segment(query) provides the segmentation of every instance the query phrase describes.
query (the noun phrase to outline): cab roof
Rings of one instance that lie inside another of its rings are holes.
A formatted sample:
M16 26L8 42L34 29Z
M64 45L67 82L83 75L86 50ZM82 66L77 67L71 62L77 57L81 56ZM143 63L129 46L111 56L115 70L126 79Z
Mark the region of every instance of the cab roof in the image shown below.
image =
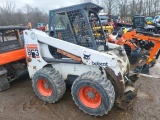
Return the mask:
M30 27L26 26L0 26L0 31L5 31L18 29L21 30L28 29Z
M50 10L50 12L62 12L67 11L65 12L70 11L76 10L83 9L89 10L90 9L96 11L97 13L101 11L101 10L104 8L100 6L90 2L86 2L88 3L84 3L71 6L66 7L53 10Z

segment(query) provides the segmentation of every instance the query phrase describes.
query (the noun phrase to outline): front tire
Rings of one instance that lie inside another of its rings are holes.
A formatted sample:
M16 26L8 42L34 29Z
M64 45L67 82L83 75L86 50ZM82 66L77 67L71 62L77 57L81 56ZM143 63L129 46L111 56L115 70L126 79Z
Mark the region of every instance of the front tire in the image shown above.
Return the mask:
M33 89L38 97L44 101L51 103L55 103L57 101L64 95L66 88L64 80L63 81L62 77L59 72L58 73L55 69L48 67L44 67L46 68L43 68L36 72L33 77L32 81L32 85Z
M103 116L103 115L108 113L108 112L112 107L114 103L115 97L115 93L114 88L110 81L106 78L101 75L102 74L98 74L95 72L87 72L78 77L74 82L72 86L72 95L73 99L78 107L86 113L91 114L89 115L99 116Z

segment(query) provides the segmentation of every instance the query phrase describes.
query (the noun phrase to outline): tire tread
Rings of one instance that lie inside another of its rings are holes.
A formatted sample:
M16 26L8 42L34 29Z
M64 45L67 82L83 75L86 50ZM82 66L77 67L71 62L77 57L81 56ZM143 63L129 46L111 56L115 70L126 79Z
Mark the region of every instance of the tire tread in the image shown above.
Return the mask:
M32 86L34 91L38 96L40 99L44 99L42 97L37 94L37 89L35 84L34 79L37 74L40 75L45 75L47 77L51 78L52 81L50 82L53 82L55 85L58 92L56 99L55 99L51 101L48 102L50 103L54 103L58 101L64 94L66 90L66 86L64 80L62 78L61 74L58 72L53 68L49 67L44 67L46 68L43 68L37 71L34 75L32 81Z
M84 73L77 78L74 82L72 86L72 91L71 89L72 95L72 97L74 101L79 108L80 109L86 113L90 115L99 116L103 116L103 115L108 113L108 111L110 111L114 104L115 97L115 93L114 88L111 82L105 77L104 76L93 71L89 71L89 72ZM107 93L110 99L111 103L108 105L110 105L108 110L104 109L103 111L105 112L102 113L97 115L88 113L88 112L80 108L76 102L73 95L73 87L76 82L80 80L86 80L84 79L89 79L95 81L95 82L103 87Z

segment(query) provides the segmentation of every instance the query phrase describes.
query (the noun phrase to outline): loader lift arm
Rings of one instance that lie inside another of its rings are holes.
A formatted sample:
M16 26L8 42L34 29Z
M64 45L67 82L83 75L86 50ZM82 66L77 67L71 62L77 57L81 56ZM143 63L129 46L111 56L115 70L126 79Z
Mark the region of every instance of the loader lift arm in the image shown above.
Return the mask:
M31 48L37 49L36 47L38 47L38 52L41 49L37 46L39 46L39 43L49 45L54 47L57 48L57 52L58 52L66 56L67 56L75 61L77 61L86 65L92 65L93 63L93 62L106 63L106 59L107 59L113 62L112 63L108 62L107 61L108 66L115 64L116 67L116 60L112 60L113 58L113 56L111 54L101 53L98 51L94 50L81 46L72 43L66 42L66 41L55 38L50 37L44 33L40 31L34 30L30 30L32 31L24 31L25 38L26 44L26 48L27 52ZM48 58L53 58L48 55L42 56ZM87 56L88 54L90 58L85 58L85 53ZM40 67L37 69L41 69L42 66L41 65L37 66ZM106 67L105 63L104 65L101 65L101 67ZM38 53L38 57L41 57L39 53ZM103 57L99 57L100 53ZM31 56L27 53L27 57L29 56ZM43 49L43 48L41 48L42 49L41 51L44 52ZM31 54L32 58L34 57ZM34 34L35 32L36 34L36 35ZM37 35L38 37L38 38L36 37ZM32 43L32 44L29 43L33 42ZM91 58L94 57L93 59ZM36 55L35 57L37 57ZM27 41L28 40L30 41ZM45 53L46 55L46 52Z
M133 43L132 43L131 39L133 39L133 38L137 40L141 40L153 42L155 44L153 48L150 49L150 54L147 61L146 60L146 64L149 64L151 61L152 63L152 61L154 57L158 52L160 48L160 36L156 34L148 33L134 30L129 32L128 32L124 34L123 35L116 43L116 44L121 45L125 44L129 45L132 49L136 49L136 45Z

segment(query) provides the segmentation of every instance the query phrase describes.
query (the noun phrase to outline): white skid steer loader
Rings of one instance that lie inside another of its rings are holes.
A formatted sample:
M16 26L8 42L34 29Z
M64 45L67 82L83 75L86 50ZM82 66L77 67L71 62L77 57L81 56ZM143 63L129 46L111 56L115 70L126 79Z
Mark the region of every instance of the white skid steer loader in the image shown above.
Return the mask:
M137 89L135 89L134 84L138 77L136 74L129 76L129 62L127 56L123 47L113 44L105 43L103 40L101 44L97 44L100 40L100 38L95 38L92 32L92 28L90 24L88 19L83 19L86 17L82 10L78 13L74 15L79 15L73 18L82 22L80 24L70 19L65 16L70 16L66 9L62 9L64 13L57 12L58 17L54 17L54 19L58 18L61 19L52 23L58 22L57 26L58 25L63 25L58 29L54 24L52 29L54 33L54 37L50 37L44 32L32 29L24 31L25 45L29 75L32 80L32 85L35 92L38 97L43 100L50 103L54 103L60 99L64 94L66 89L66 85L65 81L72 81L72 87L71 91L73 99L78 107L86 113L96 116L102 116L107 113L112 107L114 103L120 107L124 109L130 105L136 96L137 92ZM69 22L77 24L83 25L82 29L87 29L88 33L83 30L84 33L76 33L76 28L70 29L75 25L66 23ZM93 10L91 10L90 14L96 14L92 11L100 8L98 7L100 6L90 3L78 5L78 6L83 8L89 5L95 6ZM50 50L53 46L56 54L52 54ZM97 45L97 49L91 48L89 47L94 47L94 45ZM76 39L77 43L70 42ZM65 36L66 35L71 34L71 33L75 35ZM56 57L57 53L60 57L56 58ZM91 6L86 8L91 9ZM82 16L83 18L77 18ZM87 21L89 24L85 24ZM106 46L108 50L105 50ZM71 11L71 7L69 10ZM95 40L95 44L93 44Z

